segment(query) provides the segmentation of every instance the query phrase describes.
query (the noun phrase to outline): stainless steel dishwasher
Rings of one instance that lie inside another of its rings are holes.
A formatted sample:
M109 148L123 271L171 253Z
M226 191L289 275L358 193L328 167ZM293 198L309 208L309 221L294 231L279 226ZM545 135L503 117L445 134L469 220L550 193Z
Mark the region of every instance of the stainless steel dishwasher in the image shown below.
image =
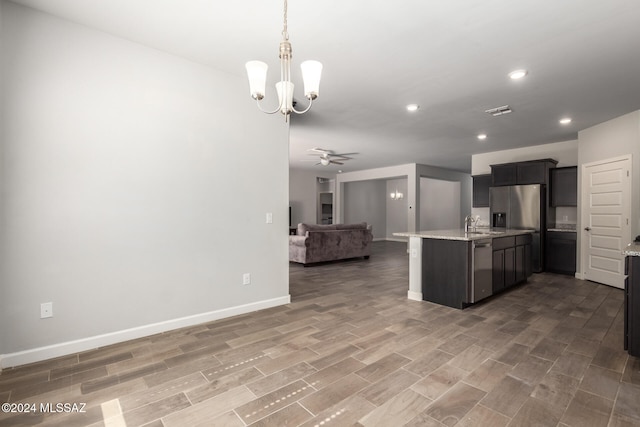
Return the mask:
M492 271L493 265L492 238L487 239L481 239L473 241L472 263L473 267L473 273L471 283L471 288L469 291L469 303L474 303L492 295Z

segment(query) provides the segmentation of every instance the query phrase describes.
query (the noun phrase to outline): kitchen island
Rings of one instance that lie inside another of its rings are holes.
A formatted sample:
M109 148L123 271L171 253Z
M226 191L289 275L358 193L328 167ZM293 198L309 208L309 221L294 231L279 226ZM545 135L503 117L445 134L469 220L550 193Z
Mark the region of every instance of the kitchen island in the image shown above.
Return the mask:
M467 232L463 229L439 230L394 233L394 236L409 237L410 266L408 299L423 300L461 309L526 280L532 274L531 257L532 230L508 229L479 229Z
M625 256L625 273L627 277L625 281L624 312L624 348L631 356L640 357L640 241L634 241L627 246L623 252Z

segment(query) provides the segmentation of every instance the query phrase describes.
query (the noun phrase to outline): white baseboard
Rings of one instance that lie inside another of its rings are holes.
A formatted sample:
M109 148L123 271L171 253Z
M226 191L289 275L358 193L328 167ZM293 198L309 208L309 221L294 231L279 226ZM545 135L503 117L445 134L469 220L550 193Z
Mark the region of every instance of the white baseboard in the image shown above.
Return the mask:
M408 299L410 300L419 301L423 301L423 294L420 292L413 291L409 290L408 293Z
M290 294L286 296L218 310L142 326L90 337L8 354L0 355L0 369L18 366L76 353L126 341L208 322L291 303Z
M386 238L385 240L389 241L405 243L408 243L408 240L409 239L400 237L401 238Z

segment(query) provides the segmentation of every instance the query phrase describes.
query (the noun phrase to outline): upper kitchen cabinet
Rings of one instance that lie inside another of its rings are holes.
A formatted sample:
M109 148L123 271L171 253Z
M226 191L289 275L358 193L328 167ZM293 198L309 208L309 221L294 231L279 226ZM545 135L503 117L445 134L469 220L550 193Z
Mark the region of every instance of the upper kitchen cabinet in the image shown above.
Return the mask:
M549 169L555 168L557 161L550 159L535 160L495 165L491 165L492 174L492 186L522 185L525 184L548 184Z
M517 180L517 172L515 163L508 163L510 164L491 165L492 186L500 186L515 185Z
M489 188L492 184L492 174L487 174L485 175L481 175L473 176L473 190L472 207L476 208L483 207L489 207Z
M552 207L557 207L568 206L573 207L577 206L577 166L572 167L554 168L550 170L550 203Z

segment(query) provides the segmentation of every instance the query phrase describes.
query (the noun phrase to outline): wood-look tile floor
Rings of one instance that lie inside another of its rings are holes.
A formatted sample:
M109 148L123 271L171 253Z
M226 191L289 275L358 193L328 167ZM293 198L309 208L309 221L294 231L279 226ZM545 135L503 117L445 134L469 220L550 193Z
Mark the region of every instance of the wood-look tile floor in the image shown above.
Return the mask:
M408 299L408 259L404 243L375 241L372 258L306 267L290 264L291 304L5 371L0 374L0 401L36 404L56 403L85 404L84 413L0 414L0 426L40 425L53 426L299 426L640 426L640 361L623 351L623 291L565 276L542 273L533 276L528 283L463 311Z

